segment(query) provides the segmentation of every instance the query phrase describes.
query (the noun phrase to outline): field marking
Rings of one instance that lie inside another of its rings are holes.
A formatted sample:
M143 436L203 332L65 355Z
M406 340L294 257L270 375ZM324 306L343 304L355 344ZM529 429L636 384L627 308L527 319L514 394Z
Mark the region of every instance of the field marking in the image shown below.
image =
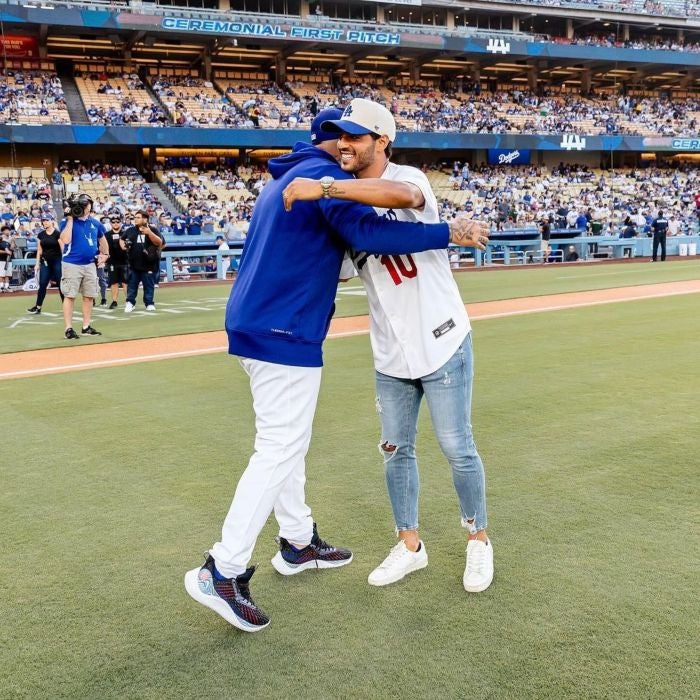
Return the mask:
M89 369L151 361L216 353L228 350L228 346L213 347L194 350L179 351L112 359L72 364L58 365L36 369L16 371L7 373L0 373L0 379L19 378L23 376L31 376Z
M79 362L62 363L53 361L41 366L41 358L56 355L58 348L7 354L1 357L8 362L25 363L29 359L33 365L29 368L0 372L0 379L15 379L59 373L218 353L227 351L225 331L211 331L183 336L173 336L77 346L64 349L75 358L75 352L110 355L102 359ZM483 302L465 305L470 309L470 320L476 321L552 311L557 311L616 303L700 293L700 280L678 282L560 294L546 297L531 297L491 302ZM328 337L332 339L366 335L369 331L369 318L365 316L334 319ZM156 342L168 346L194 344L198 345L179 350L168 350L161 352L137 352L129 356L129 350L152 347ZM568 298L567 303L542 303L548 300L553 301ZM114 352L127 352L126 356L113 356ZM662 291L653 291L662 285L666 288Z

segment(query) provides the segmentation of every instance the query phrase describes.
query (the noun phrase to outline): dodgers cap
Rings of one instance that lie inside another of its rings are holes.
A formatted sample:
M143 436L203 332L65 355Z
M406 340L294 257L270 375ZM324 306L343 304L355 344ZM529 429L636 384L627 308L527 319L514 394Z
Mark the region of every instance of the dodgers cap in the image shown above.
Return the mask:
M312 144L317 144L329 140L338 140L338 132L329 132L322 129L322 124L330 120L335 120L341 117L342 112L339 108L331 107L320 111L313 120L311 126L311 140Z
M392 143L396 136L396 125L393 115L383 106L373 101L361 98L354 98L344 110L340 119L335 119L324 122L321 126L325 131L345 132L354 135L361 135L372 133L378 136L386 135Z

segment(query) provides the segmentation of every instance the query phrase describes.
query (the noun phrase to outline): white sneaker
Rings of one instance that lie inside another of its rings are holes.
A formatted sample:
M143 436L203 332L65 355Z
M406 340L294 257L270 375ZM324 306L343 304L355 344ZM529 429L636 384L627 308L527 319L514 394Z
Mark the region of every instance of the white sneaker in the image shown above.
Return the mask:
M375 586L384 586L400 580L411 572L424 568L428 565L428 555L424 544L421 540L419 549L416 553L408 550L403 539L391 549L389 554L381 564L368 575L368 584Z
M475 593L484 591L489 587L493 579L494 572L493 553L493 549L489 539L488 543L475 539L468 541L466 552L466 565L463 578L464 587L466 591Z
M134 309L134 304L130 303L131 302L126 302L124 308L124 312L127 313L131 313Z
M146 306L146 311L156 311L156 308L154 304L150 304Z

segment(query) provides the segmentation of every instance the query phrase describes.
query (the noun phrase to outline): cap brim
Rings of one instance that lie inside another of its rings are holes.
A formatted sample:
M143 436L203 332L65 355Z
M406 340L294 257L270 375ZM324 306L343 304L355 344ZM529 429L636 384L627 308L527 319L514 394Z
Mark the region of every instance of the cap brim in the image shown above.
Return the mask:
M375 134L375 132L363 126L357 124L351 121L340 119L342 120L334 120L324 121L321 126L322 131L339 133L342 132L356 135Z

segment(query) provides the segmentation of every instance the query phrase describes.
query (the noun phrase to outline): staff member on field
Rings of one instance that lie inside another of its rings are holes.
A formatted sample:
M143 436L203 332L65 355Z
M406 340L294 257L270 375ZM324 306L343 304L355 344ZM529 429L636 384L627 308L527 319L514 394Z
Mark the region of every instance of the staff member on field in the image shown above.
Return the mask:
M667 219L663 214L663 211L659 210L657 217L653 221L651 225L653 235L652 262L657 262L657 257L658 249L660 246L661 252L661 261L666 261L666 240L669 223Z
M52 217L48 214L44 214L40 217L44 227L37 239L37 253L35 271L39 278L39 286L35 305L28 309L29 313L39 315L45 298L48 287L52 281L60 286L62 270L62 256L60 240L60 234ZM59 287L59 293L63 303L64 296Z
M71 209L67 208L59 227L61 232L60 240L63 248L61 290L64 295L63 310L66 339L76 339L80 337L72 327L72 321L75 299L78 294L82 294L82 335L102 335L90 325L93 303L98 291L97 272L95 262L96 256L98 264L105 262L108 256L107 242L105 237L106 229L97 219L91 216L93 203L92 198L86 194L79 194L77 201L83 208L83 214L75 219L71 214Z
M110 230L107 235L109 251L109 258L107 266L108 280L110 287L112 301L109 307L110 311L118 307L118 292L121 287L126 294L126 286L128 282L128 272L127 253L121 244L122 232L122 216L116 212L110 215Z
M144 210L138 210L134 216L134 225L130 227L123 233L120 243L123 250L127 251L129 270L129 277L126 303L124 309L124 313L131 313L135 306L139 285L143 285L143 299L147 311L155 311L154 297L155 279L156 271L160 263L160 251L164 245L164 238L155 228L149 225L149 214Z

